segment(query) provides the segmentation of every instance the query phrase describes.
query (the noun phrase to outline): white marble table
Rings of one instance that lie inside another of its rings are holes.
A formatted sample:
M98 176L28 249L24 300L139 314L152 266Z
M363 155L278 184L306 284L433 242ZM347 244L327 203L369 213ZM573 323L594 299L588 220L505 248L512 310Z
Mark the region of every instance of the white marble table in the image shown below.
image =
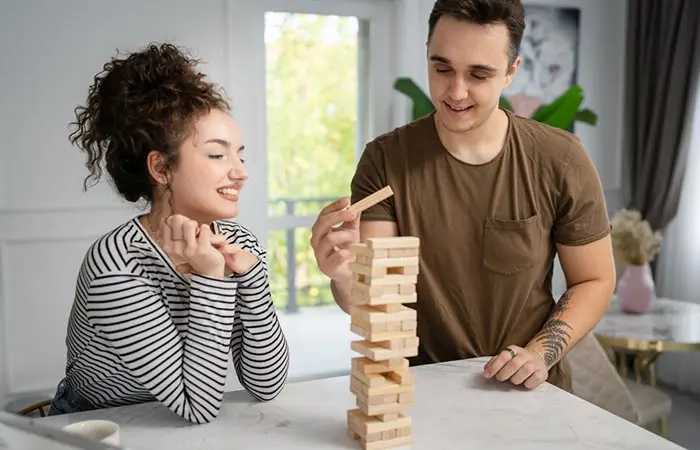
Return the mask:
M597 449L672 450L680 447L652 433L603 410L549 384L530 391L483 379L482 370L486 358L411 368L416 382L415 405L409 414L413 417L413 442L410 449L481 449L558 450ZM248 395L241 391L228 394L219 417L215 422L204 425L189 425L160 405L154 403L41 419L41 423L55 427L90 418L114 420L122 426L122 445L132 450L151 450L183 448L188 450L281 449L289 450L356 449L360 446L346 435L346 410L354 406L355 400L349 390L349 381L347 376L290 384L276 400L266 403L252 403Z
M615 346L630 349L650 350L663 351L700 349L700 304L685 302L663 298L658 298L650 311L644 314L629 314L622 311L617 300L613 300L609 309L601 320L594 328L594 333L608 343Z

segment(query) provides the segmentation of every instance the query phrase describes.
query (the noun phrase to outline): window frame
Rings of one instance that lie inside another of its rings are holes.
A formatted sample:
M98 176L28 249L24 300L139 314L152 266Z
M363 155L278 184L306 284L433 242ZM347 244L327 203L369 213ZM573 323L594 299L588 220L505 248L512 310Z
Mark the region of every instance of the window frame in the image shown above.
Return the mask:
M368 117L361 117L360 131L369 140L392 129L394 121L394 112L392 108L393 83L396 76L395 27L395 3L391 0L257 0L253 2L238 1L227 3L227 62L228 94L232 97L233 115L241 127L246 148L246 166L250 175L240 202L239 221L253 232L266 248L268 232L290 226L305 227L311 226L316 216L285 216L272 218L268 216L267 145L265 62L265 12L272 11L300 13L355 16L370 23L369 44L370 51L369 83L368 104L362 105L368 112ZM365 146L365 141L357 144L355 160L358 160Z
M265 12L274 11L355 16L370 23L370 75L368 111L366 135L368 139L391 130L394 124L393 102L396 98L392 85L397 74L396 29L396 2L392 0L256 0L255 2L231 1L226 3L226 29L228 34L226 47L228 93L232 100L232 114L240 125L246 147L246 165L250 176L240 201L238 221L253 232L264 247L268 248L268 236L273 226L279 227L280 223L272 223L268 216L266 94L265 69ZM280 311L279 316L293 352L297 356L291 361L289 380L311 379L348 372L352 354L350 343L354 337L346 325L347 317L341 309L332 307L327 309L314 309L308 313L288 314ZM287 218L297 227L310 226L316 218ZM364 149L364 142L357 146L356 161ZM319 337L327 345L319 345ZM318 328L309 332L309 325ZM234 381L230 387L237 388ZM300 351L304 347L310 351Z

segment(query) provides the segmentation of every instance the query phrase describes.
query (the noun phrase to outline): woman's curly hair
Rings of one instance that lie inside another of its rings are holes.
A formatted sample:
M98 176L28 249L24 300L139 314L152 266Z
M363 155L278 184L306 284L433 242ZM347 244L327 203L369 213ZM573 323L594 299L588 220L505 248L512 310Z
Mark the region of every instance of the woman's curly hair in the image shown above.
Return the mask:
M192 130L196 120L213 109L229 110L229 104L213 83L205 81L205 75L195 69L199 61L187 55L175 46L167 43L151 45L122 59L113 58L103 66L103 70L94 77L94 82L89 88L86 105L75 108L76 120L70 124L76 127L68 139L87 154L86 166L91 173L84 179L84 190L92 179L95 184L101 179L103 162L118 192L128 201L135 202L142 199L152 203L154 185L147 167L147 155L154 149L165 155L169 167L176 167L179 146Z

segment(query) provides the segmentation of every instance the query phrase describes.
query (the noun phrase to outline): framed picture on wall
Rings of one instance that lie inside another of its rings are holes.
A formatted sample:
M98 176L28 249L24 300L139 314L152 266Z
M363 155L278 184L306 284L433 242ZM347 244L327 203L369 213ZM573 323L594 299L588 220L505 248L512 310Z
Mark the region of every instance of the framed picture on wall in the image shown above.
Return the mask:
M512 105L515 113L521 116L530 117L540 106L550 103L577 82L580 23L580 10L576 8L554 6L526 5L526 28L520 49L521 65L512 83L504 93Z

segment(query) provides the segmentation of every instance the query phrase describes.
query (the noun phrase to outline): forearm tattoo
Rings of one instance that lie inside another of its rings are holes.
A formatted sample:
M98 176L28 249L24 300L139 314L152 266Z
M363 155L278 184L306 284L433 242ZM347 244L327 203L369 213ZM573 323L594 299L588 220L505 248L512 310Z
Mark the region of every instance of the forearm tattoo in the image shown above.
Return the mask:
M570 325L561 319L563 314L568 308L572 293L567 290L561 297L555 306L549 318L535 338L535 341L539 343L543 346L545 354L543 355L545 363L548 367L552 366L562 355L571 337L569 333L572 329Z

